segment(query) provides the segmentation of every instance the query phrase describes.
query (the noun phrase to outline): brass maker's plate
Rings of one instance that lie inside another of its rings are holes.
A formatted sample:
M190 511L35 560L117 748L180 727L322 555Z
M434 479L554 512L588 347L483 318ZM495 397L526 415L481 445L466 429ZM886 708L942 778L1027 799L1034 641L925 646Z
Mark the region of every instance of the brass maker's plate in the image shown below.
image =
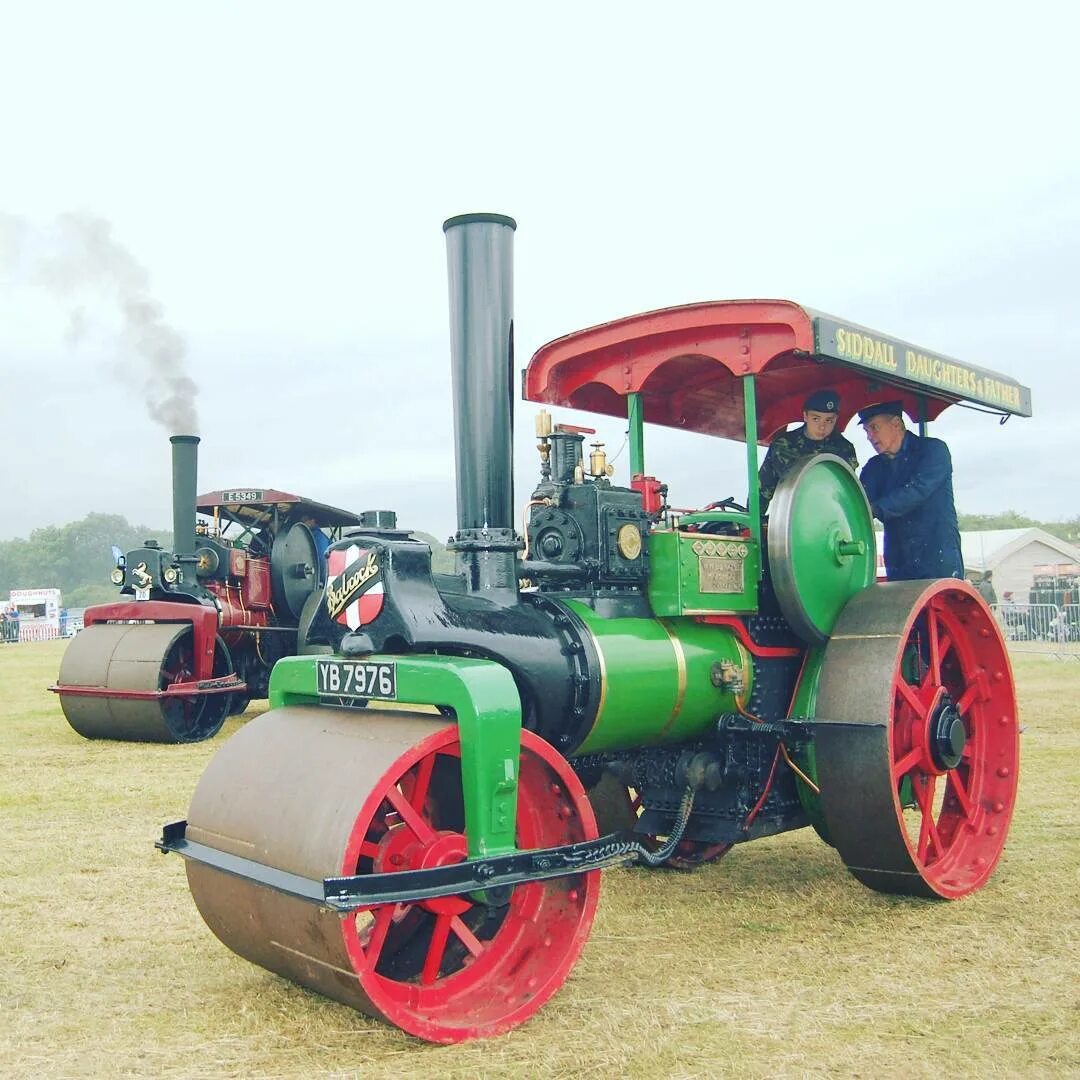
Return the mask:
M737 541L726 541L703 537L695 540L691 548L698 557L698 588L700 593L743 593L745 580L745 561L749 552L748 544Z

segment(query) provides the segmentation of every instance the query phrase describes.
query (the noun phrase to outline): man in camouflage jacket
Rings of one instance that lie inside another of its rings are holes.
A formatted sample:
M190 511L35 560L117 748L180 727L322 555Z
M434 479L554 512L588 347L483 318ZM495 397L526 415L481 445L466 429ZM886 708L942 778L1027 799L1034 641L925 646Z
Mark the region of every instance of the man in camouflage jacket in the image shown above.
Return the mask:
M803 410L803 424L796 429L779 434L772 441L759 471L760 507L763 516L780 481L801 460L819 454L832 454L839 457L857 471L858 464L854 445L835 430L839 407L839 398L835 391L827 389L815 392L805 400Z

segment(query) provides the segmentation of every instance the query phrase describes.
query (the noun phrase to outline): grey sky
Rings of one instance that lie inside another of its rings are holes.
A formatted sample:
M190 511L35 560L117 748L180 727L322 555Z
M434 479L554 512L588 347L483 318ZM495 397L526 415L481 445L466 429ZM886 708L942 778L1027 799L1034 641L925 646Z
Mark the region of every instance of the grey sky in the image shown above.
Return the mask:
M998 426L992 418L950 409L932 429L953 447L958 508L975 513L1011 508L1049 520L1080 514L1080 444L1075 427L1080 337L1080 144L1073 52L1080 21L1074 5L680 4L414 5L199 3L177 5L42 3L0 16L4 148L0 214L24 236L20 260L0 248L0 540L101 510L160 528L171 523L168 431L153 419L145 349L161 344L198 388L201 488L270 484L353 509L396 507L404 524L444 535L455 528L443 218L483 209L516 216L516 341L521 364L546 340L623 314L700 299L783 296L1017 378L1032 387L1035 417ZM28 271L27 236L35 258L59 245L56 221L69 212L105 220L132 265L125 280L160 339L135 333L119 286L47 288ZM680 506L746 493L740 446L649 428L646 460ZM530 404L518 409L518 506L536 477ZM619 424L595 418L612 455L623 442ZM857 428L848 430L864 462L869 449Z

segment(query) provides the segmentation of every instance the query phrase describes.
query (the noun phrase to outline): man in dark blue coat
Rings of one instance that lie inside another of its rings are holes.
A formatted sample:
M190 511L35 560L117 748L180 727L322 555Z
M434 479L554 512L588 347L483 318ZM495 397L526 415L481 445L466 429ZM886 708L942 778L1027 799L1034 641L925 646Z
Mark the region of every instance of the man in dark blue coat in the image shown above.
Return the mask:
M906 429L899 400L874 404L859 412L859 419L876 454L863 468L860 477L874 516L884 523L884 561L889 581L963 576L963 565L953 492L951 454L942 440L919 436Z

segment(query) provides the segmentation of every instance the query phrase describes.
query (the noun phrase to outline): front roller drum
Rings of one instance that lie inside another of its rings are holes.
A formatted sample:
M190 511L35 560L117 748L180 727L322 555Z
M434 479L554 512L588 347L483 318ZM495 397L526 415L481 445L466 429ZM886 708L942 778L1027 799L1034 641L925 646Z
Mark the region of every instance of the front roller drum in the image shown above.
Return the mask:
M125 691L159 692L176 683L192 681L195 677L194 632L191 623L125 624L100 623L85 628L69 643L61 662L57 686L63 712L71 727L85 738L168 743L197 742L213 737L222 728L233 694L199 694L165 697L125 697ZM217 678L232 673L231 657L220 638L215 643L213 674ZM64 687L100 689L114 693L81 694L64 692Z
M380 905L358 912L339 914L193 861L187 864L188 883L201 915L218 938L239 956L428 1041L448 1043L505 1032L530 1017L562 985L588 937L598 900L599 872L529 883L482 900L462 896ZM467 857L458 729L441 718L406 712L370 712L322 706L276 708L249 722L216 753L195 791L188 815L187 838L310 878L402 871L452 864ZM598 836L589 802L573 770L551 746L528 731L522 731L516 842L523 849L578 843Z
M1015 801L1019 762L1017 707L1007 651L991 611L968 584L946 579L878 584L853 597L843 611L825 653L816 708L815 749L821 804L828 832L848 868L861 881L878 891L954 899L967 895L985 884L1002 853Z

